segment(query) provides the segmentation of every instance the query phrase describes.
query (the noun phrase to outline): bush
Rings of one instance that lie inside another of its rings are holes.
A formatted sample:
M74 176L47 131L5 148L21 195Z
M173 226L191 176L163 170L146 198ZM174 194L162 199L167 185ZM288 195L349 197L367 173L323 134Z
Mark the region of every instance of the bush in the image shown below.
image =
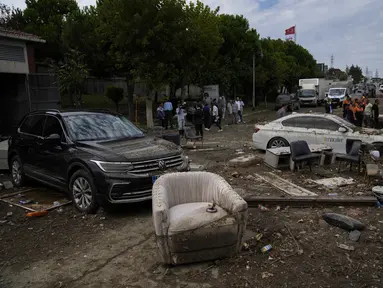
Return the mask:
M106 97L108 98L115 103L117 112L118 112L119 108L119 104L123 99L124 95L124 91L123 88L112 86L108 86L106 90Z

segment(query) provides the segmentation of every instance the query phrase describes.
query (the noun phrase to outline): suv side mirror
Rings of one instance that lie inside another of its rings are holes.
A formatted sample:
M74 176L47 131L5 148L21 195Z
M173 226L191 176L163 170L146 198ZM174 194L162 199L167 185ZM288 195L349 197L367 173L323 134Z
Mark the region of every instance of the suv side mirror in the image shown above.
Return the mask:
M346 133L348 130L348 129L342 126L340 127L339 127L338 131L342 133Z
M44 140L50 143L59 143L61 139L61 136L58 134L52 134L46 137L45 138Z

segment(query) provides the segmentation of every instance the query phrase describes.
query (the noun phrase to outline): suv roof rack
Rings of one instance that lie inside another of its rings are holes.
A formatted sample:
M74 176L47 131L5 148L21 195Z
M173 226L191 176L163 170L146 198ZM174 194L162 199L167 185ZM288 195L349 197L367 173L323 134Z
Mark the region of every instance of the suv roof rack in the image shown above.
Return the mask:
M42 112L53 112L60 113L61 111L57 109L38 109L40 110L35 110L31 111L31 113Z

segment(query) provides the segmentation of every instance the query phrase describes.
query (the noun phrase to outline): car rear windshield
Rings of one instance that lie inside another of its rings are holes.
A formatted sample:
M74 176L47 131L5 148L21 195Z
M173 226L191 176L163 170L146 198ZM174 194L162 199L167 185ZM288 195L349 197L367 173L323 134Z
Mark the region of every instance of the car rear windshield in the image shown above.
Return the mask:
M90 141L115 140L129 138L136 138L143 137L144 133L123 116L117 115L98 113L90 113L88 114L81 114L67 115L63 117L70 135L74 141Z

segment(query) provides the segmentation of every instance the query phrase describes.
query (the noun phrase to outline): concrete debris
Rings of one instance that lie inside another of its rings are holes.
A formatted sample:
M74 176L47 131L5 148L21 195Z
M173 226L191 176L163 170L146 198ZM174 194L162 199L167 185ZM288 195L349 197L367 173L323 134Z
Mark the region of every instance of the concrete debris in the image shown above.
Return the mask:
M338 244L337 242L337 247L344 250L350 251L354 251L355 249L355 247L350 245L342 244Z
M359 221L353 218L349 217L345 215L334 213L326 213L322 215L322 218L329 224L343 229L348 231L357 230L363 230L365 227L365 225Z
M257 233L250 230L246 230L243 238L244 244L245 247L245 243L251 240L256 238L257 234Z
M356 242L360 239L361 233L361 232L357 230L352 230L354 231L349 232L349 239L354 242Z
M256 163L261 161L262 160L258 157L254 155L248 154L250 155L245 155L237 157L233 159L229 160L229 165L232 166L239 166L243 167L250 166Z
M262 272L262 279L266 279L267 278L275 276L274 275L274 274L267 272Z
M12 188L14 187L12 182L10 181L4 181L3 183L4 189L8 189L6 190L10 189L14 189Z
M196 163L192 163L194 164L189 164L190 170L191 171L202 171L206 170L206 167L203 165L198 164Z
M233 172L232 172L231 176L237 178L241 175L236 171L235 171Z
M343 186L350 185L355 183L354 179L350 178L347 179L342 177L335 177L331 178L327 178L316 180L312 180L314 183L325 186L327 188L334 189L334 188Z

